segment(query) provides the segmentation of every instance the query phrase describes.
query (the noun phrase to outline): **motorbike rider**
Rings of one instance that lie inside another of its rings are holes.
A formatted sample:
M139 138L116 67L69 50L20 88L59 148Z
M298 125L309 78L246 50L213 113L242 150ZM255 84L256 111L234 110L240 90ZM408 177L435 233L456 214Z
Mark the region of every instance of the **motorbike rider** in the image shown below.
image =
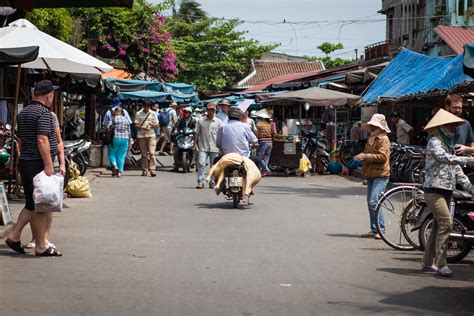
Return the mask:
M187 107L183 109L184 114L183 118L179 119L175 127L174 134L178 133L182 131L186 130L186 128L193 130L195 130L197 121L196 120L192 115L193 111L192 107ZM175 146L174 155L173 153L174 159L174 167L173 171L177 172L178 170L179 158L179 150L177 146Z
M231 107L228 112L229 123L221 126L218 131L216 141L217 147L220 148L223 154L236 153L244 157L257 161L256 165L259 164L257 157L251 157L251 145L256 146L258 145L258 140L254 133L251 130L248 124L241 122L242 112L238 107ZM244 193L243 200L243 204L248 204L249 195Z

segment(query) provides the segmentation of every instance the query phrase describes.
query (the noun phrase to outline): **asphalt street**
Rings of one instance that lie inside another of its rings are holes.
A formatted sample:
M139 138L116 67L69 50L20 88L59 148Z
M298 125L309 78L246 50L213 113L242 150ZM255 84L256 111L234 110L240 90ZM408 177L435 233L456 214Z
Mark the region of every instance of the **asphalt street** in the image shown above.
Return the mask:
M419 273L421 253L393 251L381 241L362 239L357 236L368 231L368 214L365 204L365 185L337 176L288 177L263 178L249 207L234 210L230 202L208 189L194 190L196 174L179 174L160 170L157 178L141 177L139 171L128 172L119 180L104 174L93 182L93 199L67 199L68 208L55 218L51 239L65 255L60 258L39 258L31 255L15 255L2 243L0 247L0 315L322 315L474 315L474 263L472 254L462 263L451 266L456 275L452 280ZM26 228L22 242L27 242L30 236Z

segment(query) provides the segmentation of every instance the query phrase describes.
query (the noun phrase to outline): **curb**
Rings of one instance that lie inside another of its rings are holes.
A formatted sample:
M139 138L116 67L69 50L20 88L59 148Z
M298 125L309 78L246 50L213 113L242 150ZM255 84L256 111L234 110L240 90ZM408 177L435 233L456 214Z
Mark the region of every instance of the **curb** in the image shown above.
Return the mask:
M86 175L87 180L91 183L97 178L103 174L105 170L101 169L91 169ZM13 229L15 224L17 223L13 222L9 224L4 226L0 226L0 239L4 239Z

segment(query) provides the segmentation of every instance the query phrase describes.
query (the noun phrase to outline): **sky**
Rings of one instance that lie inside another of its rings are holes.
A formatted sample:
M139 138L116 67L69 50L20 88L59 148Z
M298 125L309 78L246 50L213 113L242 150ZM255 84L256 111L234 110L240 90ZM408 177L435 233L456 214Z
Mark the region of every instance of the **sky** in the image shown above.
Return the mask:
M202 7L212 17L237 18L245 21L238 29L250 32L245 36L257 39L263 44L276 43L281 45L273 51L294 55L321 56L325 55L315 47L326 41L334 43L340 42L344 45L344 49L333 53L333 57L352 58L356 57L354 49L358 49L358 54L362 54L365 46L385 40L385 25L384 16L377 13L381 6L381 0L198 0ZM342 23L349 20L355 20L356 23L348 24ZM160 2L159 0L148 0L155 3Z

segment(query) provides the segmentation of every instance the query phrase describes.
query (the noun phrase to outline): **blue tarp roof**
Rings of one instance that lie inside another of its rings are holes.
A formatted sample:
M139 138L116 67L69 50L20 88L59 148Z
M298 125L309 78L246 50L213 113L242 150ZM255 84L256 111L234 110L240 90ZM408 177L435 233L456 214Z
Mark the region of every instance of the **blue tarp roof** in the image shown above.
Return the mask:
M444 58L427 56L405 49L404 48L380 74L363 96L362 102L368 104L376 102L379 97L390 98L397 98L412 95L431 92L438 90L449 90L462 83L474 80L470 76L466 75L463 70L463 54L453 58Z
M196 92L196 86L194 85L183 83L165 83L153 81L139 80L123 79L109 78L105 78L104 81L106 87L111 90L116 91L124 92L139 91L148 90L153 91L172 92L176 92L188 94Z

